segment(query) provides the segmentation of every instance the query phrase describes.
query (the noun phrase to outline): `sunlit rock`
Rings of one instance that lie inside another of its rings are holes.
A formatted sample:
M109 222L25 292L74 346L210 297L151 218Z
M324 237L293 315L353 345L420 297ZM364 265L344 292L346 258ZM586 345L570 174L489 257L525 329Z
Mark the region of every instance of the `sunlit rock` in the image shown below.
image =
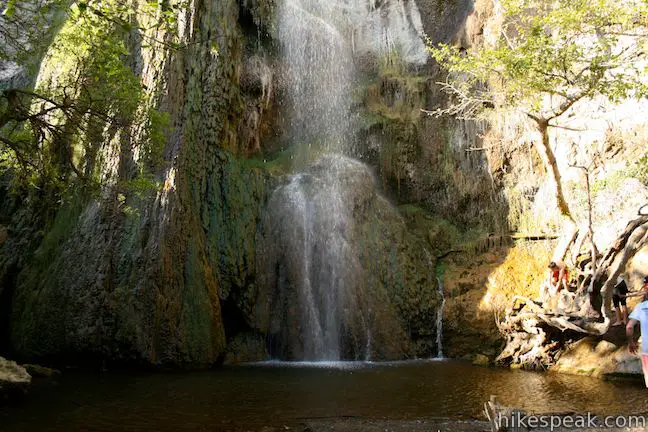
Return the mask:
M0 395L10 393L16 391L25 391L31 382L31 377L24 368L13 361L0 357Z

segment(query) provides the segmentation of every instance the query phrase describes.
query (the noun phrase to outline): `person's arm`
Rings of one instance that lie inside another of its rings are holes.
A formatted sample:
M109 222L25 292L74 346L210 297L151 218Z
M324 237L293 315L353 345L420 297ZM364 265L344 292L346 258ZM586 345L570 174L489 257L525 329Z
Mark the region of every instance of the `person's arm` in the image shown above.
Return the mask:
M636 354L638 347L637 343L634 338L634 328L638 321L634 319L629 319L629 320L626 326L626 334L628 341L628 349L631 354Z

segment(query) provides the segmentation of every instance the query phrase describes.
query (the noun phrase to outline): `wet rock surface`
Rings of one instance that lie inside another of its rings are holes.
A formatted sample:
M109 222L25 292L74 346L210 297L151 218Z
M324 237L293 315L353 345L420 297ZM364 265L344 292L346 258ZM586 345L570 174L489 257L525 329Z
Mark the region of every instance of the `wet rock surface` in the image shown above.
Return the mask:
M250 333L240 333L228 342L228 347L225 354L224 365L242 364L241 363L265 361L270 359L265 338L261 335Z
M462 421L446 419L391 420L347 419L343 418L338 419L316 420L309 421L304 424L301 430L305 431L320 432L328 431L333 432L350 432L354 431L379 432L391 431L392 432L418 432L441 431L472 432L486 432L490 431L488 423L483 421Z
M625 377L635 377L640 380L643 375L640 357L629 353L626 345L625 340L614 343L604 340L598 337L588 337L568 346L555 365L551 367L551 371L604 378Z
M50 368L35 364L24 364L23 367L31 376L36 377L50 378L55 377L61 375L61 372L58 370Z
M435 313L440 301L432 258L427 254L421 241L409 234L403 220L395 209L377 193L370 170L359 162L338 155L322 159L306 171L293 177L273 193L262 227L263 237L260 241L259 264L260 277L257 322L261 331L274 336L279 356L288 359L399 359L431 352L435 329Z
M24 368L13 361L0 357L0 396L9 396L13 393L18 393L26 391L31 382L31 377Z

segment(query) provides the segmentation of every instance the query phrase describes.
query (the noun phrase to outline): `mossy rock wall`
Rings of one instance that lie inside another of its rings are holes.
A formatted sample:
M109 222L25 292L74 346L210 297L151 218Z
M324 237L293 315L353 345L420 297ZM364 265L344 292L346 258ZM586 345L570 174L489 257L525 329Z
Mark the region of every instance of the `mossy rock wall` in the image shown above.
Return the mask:
M30 258L12 268L19 271L9 290L13 296L9 326L13 354L22 359L48 359L68 364L86 363L90 360L193 367L215 364L225 352L227 327L223 315L244 316L252 307L246 290L254 290L254 244L259 214L267 195L269 177L263 170L238 163L247 152L247 141L238 136L246 96L239 86L243 61L243 36L238 23L240 5L234 0L198 3L183 12L188 18L186 34L181 35L186 48L180 50L144 48L133 42L133 66L151 92L151 104L168 113L171 125L164 151L166 165L154 173L156 186L149 190L134 190L130 185L137 179L138 167L132 148L122 145L115 149L117 160L107 159L103 168L113 178L99 190L75 186L68 192L52 224L44 229L42 241ZM3 262L10 256L18 231L10 229L10 239L2 246ZM238 310L224 312L222 307Z
M277 293L257 281L260 249L256 235L268 199L277 182L272 167L245 159L264 150L278 150L277 132L284 122L275 102L281 99L273 41L275 1L267 0L195 2L182 11L181 50L155 45L146 48L136 33L127 41L132 51L131 65L149 91L148 104L168 114L170 125L163 150L164 164L152 171L155 188L140 191L131 186L138 180L137 144L111 135L107 153L96 169L110 181L99 190L71 184L51 224L30 224L27 206L14 213L0 255L0 294L7 303L8 326L13 354L24 359L49 359L64 363L82 363L89 359L158 365L203 366L216 363L224 355L228 341L273 335L264 301ZM434 84L437 74L432 65L413 70L392 65L388 69L371 71L359 110L368 118L357 152L378 169L384 193L399 203L416 203L428 213L444 216L458 225L496 226L497 216L492 210L497 197L485 172L482 154L465 152L467 146L477 145L475 130L421 116L419 107L430 107L439 96ZM368 277L359 279L358 304L371 305L375 327L371 358L395 358L431 354L438 294L433 274L434 257L429 261L422 249L437 240L414 236L388 202L373 190L358 198L357 227L349 235L362 241L355 252ZM427 33L442 20L446 25L439 39L454 39L467 12L464 1L419 1ZM343 350L345 358L358 358L359 324L355 317L349 317Z
M146 199L118 204L88 196L75 196L61 208L53 225L31 261L19 275L13 305L11 328L13 347L20 356L30 358L49 358L62 362L76 362L74 357L148 364L203 366L216 362L226 347L226 330L220 303L233 298L233 305L244 313L252 308L247 290L254 290L254 243L260 209L265 200L266 177L260 170L242 168L229 153L219 150L221 166L210 175L210 187L201 218L193 216L187 211L167 212L163 203L169 206L176 197L160 195Z
M364 95L360 111L363 127L358 152L367 163L378 167L383 187L401 204L415 204L440 217L451 221L464 230L478 226L487 231L500 231L506 229L506 204L488 171L489 165L480 136L484 127L474 122L435 118L424 113L420 109L437 107L446 97L440 92L436 83L440 78L440 72L429 69L424 72L419 72L403 67L391 66L385 69L379 69L373 77L369 77L361 91Z

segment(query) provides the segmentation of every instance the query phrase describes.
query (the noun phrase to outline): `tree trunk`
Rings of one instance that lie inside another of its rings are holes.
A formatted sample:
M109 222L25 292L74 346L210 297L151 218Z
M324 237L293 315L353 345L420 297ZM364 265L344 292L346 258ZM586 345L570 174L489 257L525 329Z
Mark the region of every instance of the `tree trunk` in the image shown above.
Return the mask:
M574 242L578 236L578 230L576 225L570 220L566 220L562 229L562 234L558 243L555 249L551 260L555 262L560 261L564 261L565 257L571 246Z
M561 175L555 155L550 145L548 128L549 124L547 119L533 117L536 123L538 131L541 135L541 139L536 148L546 168L548 177L554 188L554 194L559 212L564 217L564 223L562 229L563 233L560 240L557 245L552 258L553 261L563 261L573 243L578 235L578 228L576 224L569 205L565 198L562 186Z
M603 298L603 306L602 311L607 317L611 310L612 288L616 283L617 278L623 271L627 263L640 249L648 244L648 216L642 216L629 223L624 232L603 259L603 263L596 273L597 278L607 273L608 277L601 289L601 295Z
M543 119L536 122L541 136L540 146L538 148L539 153L547 170L549 178L553 183L555 190L555 196L557 205L561 215L568 219L571 223L575 225L575 222L569 206L564 196L561 180L561 176L555 156L549 142L548 125L548 121Z
M508 309L503 320L497 323L499 330L507 339L506 346L495 361L506 364L513 364L532 369L543 369L554 363L569 340L577 340L587 335L602 335L609 331L612 288L629 261L640 249L648 244L648 215L631 220L616 241L597 262L596 271L591 277L595 281L605 281L600 291L604 301L603 311L606 320L594 319L583 313L583 307L589 299L589 295L585 290L574 293L565 293L561 299L562 305L554 310L546 310L544 304L519 296L514 297L512 306ZM589 236L593 234L590 229Z

